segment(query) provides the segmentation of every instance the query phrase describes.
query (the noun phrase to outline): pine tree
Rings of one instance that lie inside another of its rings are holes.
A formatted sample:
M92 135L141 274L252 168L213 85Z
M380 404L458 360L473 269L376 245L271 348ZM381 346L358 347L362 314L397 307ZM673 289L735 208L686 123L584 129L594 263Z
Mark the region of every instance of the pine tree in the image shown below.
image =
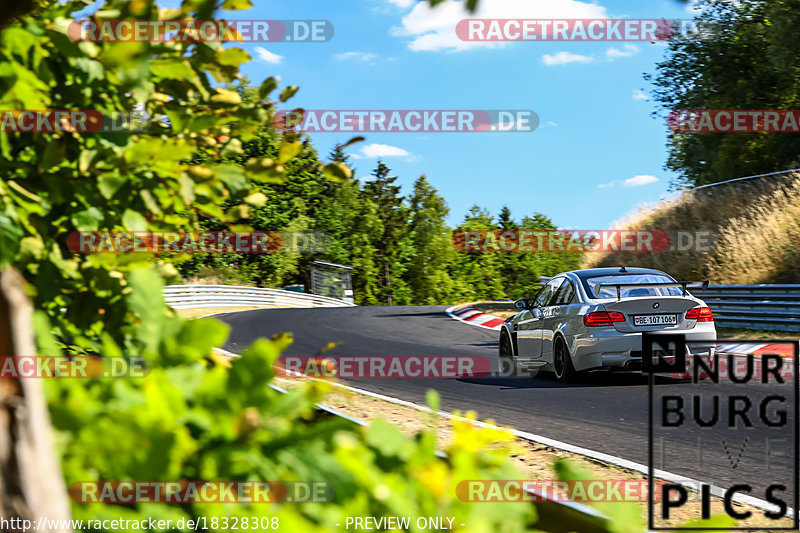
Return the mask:
M498 260L500 272L502 279L506 295L514 294L517 287L517 280L524 261L523 252L514 251L516 252L506 252L498 254ZM514 221L509 207L504 204L498 216L498 223L501 230L508 231L515 231L519 229L519 225Z
M499 252L472 251L474 252L460 252L453 266L453 277L459 285L459 289L468 299L493 299L506 297L502 281ZM476 204L472 206L462 222L456 229L463 231L478 231L497 230L498 226L489 212Z
M410 260L406 275L414 303L419 304L435 304L449 302L455 295L455 285L447 269L457 257L452 243L450 231L445 222L449 209L444 199L423 175L413 184L413 192L409 200L409 235L414 253Z
M504 205L501 210L498 216L498 220L500 228L504 230L516 230L520 227L512 218L510 208L506 205Z
M328 155L328 159L332 162L338 162L350 166L350 162L351 156L343 151L342 144L336 144L331 150Z
M394 297L397 290L405 292L407 288L401 277L404 264L399 260L402 255L401 238L407 234L408 225L407 220L408 211L404 203L405 198L400 194L401 188L394 184L398 177L388 175L392 172L389 167L379 160L378 164L372 174L372 179L364 184L363 191L363 196L373 202L378 210L378 216L383 226L383 231L378 241L374 243L378 264L382 267L380 289L380 299L390 305L396 303Z

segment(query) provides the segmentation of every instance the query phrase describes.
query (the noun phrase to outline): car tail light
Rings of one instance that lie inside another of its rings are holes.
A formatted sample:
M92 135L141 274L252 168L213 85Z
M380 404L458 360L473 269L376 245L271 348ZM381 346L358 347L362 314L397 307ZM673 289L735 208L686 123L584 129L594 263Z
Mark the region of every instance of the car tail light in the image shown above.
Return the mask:
M696 320L699 322L713 322L713 314L710 308L706 307L699 307L688 310L686 314L686 319L692 320Z
M611 326L613 322L624 322L626 319L622 313L616 312L596 311L583 316L583 321L585 326L593 327L602 326Z

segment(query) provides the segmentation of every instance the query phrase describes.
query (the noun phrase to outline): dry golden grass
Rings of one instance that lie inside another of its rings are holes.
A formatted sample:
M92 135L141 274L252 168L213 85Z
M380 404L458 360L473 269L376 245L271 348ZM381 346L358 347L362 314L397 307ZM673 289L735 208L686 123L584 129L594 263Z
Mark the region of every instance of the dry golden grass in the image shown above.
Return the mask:
M189 309L180 309L176 310L178 315L188 319L195 318L218 313L229 313L262 308L270 308L275 306L265 306L261 307L249 306L243 306L239 307L212 307Z
M615 229L681 231L710 231L713 237L711 246L706 251L627 252L586 254L585 267L626 265L661 269L680 279L708 279L717 284L798 283L800 277L800 173L780 178L736 183L682 194L678 197L653 206L645 206L615 225Z

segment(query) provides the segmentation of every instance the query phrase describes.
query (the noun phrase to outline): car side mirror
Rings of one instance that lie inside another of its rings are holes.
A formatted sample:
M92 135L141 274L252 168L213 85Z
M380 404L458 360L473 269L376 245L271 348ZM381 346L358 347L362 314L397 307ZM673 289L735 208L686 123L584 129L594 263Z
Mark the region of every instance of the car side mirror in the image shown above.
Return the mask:
M536 304L534 299L522 299L514 302L514 307L519 310L526 310L535 308Z

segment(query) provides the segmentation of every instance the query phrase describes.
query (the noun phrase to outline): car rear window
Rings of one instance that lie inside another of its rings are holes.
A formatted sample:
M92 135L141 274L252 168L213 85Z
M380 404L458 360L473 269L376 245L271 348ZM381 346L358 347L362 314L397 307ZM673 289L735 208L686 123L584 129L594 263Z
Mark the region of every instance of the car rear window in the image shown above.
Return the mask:
M601 288L599 294L596 289L597 285L638 283L672 283L676 281L669 276L656 274L628 274L626 275L609 275L592 277L583 279L584 286L588 294L595 298L617 298L616 288L612 287ZM655 296L678 296L682 295L682 289L675 287L622 287L620 291L620 297Z

